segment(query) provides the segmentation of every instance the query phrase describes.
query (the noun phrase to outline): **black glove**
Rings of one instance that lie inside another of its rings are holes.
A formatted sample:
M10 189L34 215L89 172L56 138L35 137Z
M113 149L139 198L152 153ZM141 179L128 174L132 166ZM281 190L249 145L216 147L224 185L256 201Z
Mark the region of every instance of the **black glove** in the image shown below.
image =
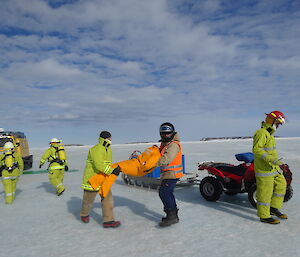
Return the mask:
M67 165L65 165L65 169L64 167L65 171L66 171L70 170L69 169Z
M117 176L119 175L121 171L119 166L113 170L111 174L113 174Z
M42 164L40 164L39 167L40 169L42 166Z

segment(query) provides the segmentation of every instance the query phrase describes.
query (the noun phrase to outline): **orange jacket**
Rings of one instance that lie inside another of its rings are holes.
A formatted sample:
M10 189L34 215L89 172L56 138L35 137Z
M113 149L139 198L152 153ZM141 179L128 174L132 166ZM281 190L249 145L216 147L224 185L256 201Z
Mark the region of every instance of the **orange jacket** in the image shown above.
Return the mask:
M172 143L176 143L179 146L180 150L177 154L173 161L167 165L162 166L160 167L161 173L172 171L174 172L176 178L180 178L183 177L183 173L182 156L182 148L181 144L177 141L172 141ZM161 153L162 156L167 146L168 145L161 145L160 149Z
M157 163L161 155L158 147L154 145L148 148L141 154L137 158L123 161L112 164L112 168L120 167L121 172L128 175L135 176L143 176L153 171L157 167ZM113 174L109 175L103 173L99 173L89 178L89 182L95 190L100 187L99 193L102 197L106 197L111 187L117 178L117 176Z

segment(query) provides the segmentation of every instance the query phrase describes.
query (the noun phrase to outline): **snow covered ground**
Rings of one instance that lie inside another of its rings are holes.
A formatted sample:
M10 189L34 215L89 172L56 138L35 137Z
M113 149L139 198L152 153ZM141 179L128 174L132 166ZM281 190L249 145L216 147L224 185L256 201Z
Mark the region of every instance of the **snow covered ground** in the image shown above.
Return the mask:
M179 207L180 223L166 228L159 228L157 224L163 215L161 202L156 192L127 187L119 177L113 188L116 218L122 222L122 226L116 229L106 229L102 228L100 201L98 197L92 212L90 224L83 224L79 219L79 213L81 205L82 193L80 186L85 161L89 147L68 147L67 152L71 169L78 169L78 172L66 173L65 178L66 192L60 197L56 197L46 174L23 175L19 181L16 200L12 205L5 205L3 189L0 185L0 214L1 244L0 257L48 257L52 256L63 257L95 257L130 257L177 257L205 256L231 257L240 256L247 257L258 256L283 257L287 256L292 257L300 256L299 236L300 232L300 221L299 217L300 209L300 176L299 172L300 164L300 138L279 138L278 143L278 149L285 162L289 164L294 176L293 181L294 195L292 199L284 205L283 210L289 215L289 219L276 226L259 222L256 214L256 210L251 207L246 194L232 196L222 195L218 202L207 202L200 196L198 186L177 188L175 192ZM238 163L234 157L235 153L251 151L252 140L230 140L226 141L190 142L182 143L186 159L186 172L197 172L197 162L211 160L225 162ZM144 150L150 144L137 144L135 145L113 145L114 161L126 160L133 150ZM33 170L38 170L38 161L45 149L31 149L34 156L34 165Z

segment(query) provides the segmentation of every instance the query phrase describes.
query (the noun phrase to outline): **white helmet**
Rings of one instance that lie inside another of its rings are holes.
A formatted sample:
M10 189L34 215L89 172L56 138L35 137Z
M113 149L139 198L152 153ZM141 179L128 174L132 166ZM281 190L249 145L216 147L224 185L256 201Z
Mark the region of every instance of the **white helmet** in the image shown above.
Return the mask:
M56 138L52 138L50 142L50 144L53 143L61 143L59 142L61 141Z
M4 149L13 149L14 147L13 143L11 142L6 142L4 145Z

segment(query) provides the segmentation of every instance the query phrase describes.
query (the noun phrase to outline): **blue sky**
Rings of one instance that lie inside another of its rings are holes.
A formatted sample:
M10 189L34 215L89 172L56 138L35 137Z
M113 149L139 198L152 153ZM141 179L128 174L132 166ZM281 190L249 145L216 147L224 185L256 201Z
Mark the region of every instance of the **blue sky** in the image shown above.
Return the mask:
M232 136L251 136L264 118L264 113L280 109L288 118L288 123L277 131L279 136L300 136L299 74L300 62L300 2L283 0L243 1L147 0L70 0L66 1L52 0L2 0L0 11L0 80L1 98L0 109L1 121L0 126L8 130L20 130L26 133L32 146L45 146L52 137L62 138L65 143L94 144L97 140L100 130L112 131L114 143L145 141L154 141L158 139L158 127L163 122L168 121L173 123L184 141L198 140L203 137Z

